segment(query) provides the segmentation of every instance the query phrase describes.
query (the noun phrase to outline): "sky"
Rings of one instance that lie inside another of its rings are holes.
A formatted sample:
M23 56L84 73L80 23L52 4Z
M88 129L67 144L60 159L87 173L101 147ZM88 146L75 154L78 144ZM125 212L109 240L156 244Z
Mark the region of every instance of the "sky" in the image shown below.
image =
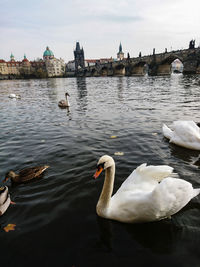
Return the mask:
M0 59L9 60L11 51L17 60L22 60L25 53L29 60L33 60L42 57L47 45L52 50L56 58L63 58L66 63L74 58L73 51L78 40L84 50L86 59L108 58L111 57L115 58L118 51L120 42L125 56L129 53L131 57L138 57L140 50L143 55L151 55L154 47L157 54L164 51L166 47L168 51L188 48L189 42L192 38L196 40L196 46L200 45L200 0L97 0L7 0L0 0Z

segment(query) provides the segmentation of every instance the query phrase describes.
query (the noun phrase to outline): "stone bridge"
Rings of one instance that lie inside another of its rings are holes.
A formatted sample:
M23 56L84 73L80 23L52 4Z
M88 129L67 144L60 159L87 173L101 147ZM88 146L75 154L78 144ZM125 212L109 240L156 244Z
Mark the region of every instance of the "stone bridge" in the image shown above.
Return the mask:
M175 59L179 59L183 64L183 74L200 74L200 48L195 48L191 49L180 50L162 53L158 54L154 54L147 56L126 59L119 61L112 62L103 64L97 64L93 66L83 68L78 70L77 76L93 77L104 76L142 76L148 73L148 75L171 75L171 64Z

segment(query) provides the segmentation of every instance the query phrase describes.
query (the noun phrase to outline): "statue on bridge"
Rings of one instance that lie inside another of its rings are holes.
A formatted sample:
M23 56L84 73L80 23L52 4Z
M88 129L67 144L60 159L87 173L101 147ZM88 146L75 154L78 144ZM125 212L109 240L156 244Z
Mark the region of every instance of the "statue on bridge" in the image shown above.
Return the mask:
M189 49L194 49L195 47L195 40L191 40L189 44Z

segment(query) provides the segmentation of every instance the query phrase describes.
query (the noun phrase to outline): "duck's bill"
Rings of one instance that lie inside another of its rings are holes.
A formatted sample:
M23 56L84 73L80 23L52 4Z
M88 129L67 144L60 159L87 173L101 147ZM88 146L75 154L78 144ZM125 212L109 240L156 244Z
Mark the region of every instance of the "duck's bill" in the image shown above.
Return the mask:
M103 170L103 168L102 167L98 167L98 168L95 173L93 177L96 179L97 177L98 179L98 177L101 173Z
M6 178L2 181L5 182L9 180L9 178L8 177L4 177Z

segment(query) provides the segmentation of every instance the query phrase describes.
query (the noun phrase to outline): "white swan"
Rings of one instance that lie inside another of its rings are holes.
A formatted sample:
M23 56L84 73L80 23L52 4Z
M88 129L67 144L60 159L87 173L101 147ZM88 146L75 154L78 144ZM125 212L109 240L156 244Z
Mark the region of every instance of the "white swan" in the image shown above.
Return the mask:
M98 177L102 170L105 170L105 179L103 187L96 209L98 215L102 217L128 223L133 223L155 221L169 217L180 210L194 197L200 193L200 189L193 189L192 184L184 180L176 178L169 177L173 173L173 168L167 165L155 166L149 166L143 164L136 168L123 183L116 193L111 197L113 189L115 170L115 163L112 157L105 155L99 159L97 166L97 170L94 176L94 179Z
M8 191L8 187L6 186L2 187L0 187L0 216L3 215L8 208L11 203L10 195L9 195Z
M58 102L58 106L62 108L69 108L70 106L69 99L68 98L69 94L67 93L65 93L66 100L61 100Z
M164 136L168 139L170 143L173 143L177 145L182 146L186 148L197 150L200 150L200 129L194 121L174 121L172 125L172 130L169 128L164 124L163 125L162 129Z
M13 93L11 93L10 95L9 93L9 98L12 98L21 99L21 96Z

